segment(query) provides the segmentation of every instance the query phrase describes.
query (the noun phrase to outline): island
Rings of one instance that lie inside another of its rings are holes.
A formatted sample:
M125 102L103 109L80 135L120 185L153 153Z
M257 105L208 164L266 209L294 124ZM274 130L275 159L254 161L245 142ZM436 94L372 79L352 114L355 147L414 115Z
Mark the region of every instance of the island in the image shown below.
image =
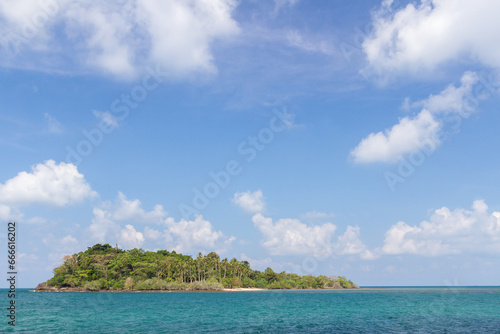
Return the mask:
M232 291L242 289L336 289L359 288L356 284L342 276L325 276L299 275L285 272L277 273L268 267L264 272L251 269L249 262L225 258L221 260L218 254L213 252L203 256L200 252L195 260L189 255L178 254L174 251L160 250L153 252L140 249L124 250L105 244L97 244L82 252L65 256L62 264L53 270L54 276L46 282L39 284L34 291L54 291L58 292L95 291L121 292L132 291Z

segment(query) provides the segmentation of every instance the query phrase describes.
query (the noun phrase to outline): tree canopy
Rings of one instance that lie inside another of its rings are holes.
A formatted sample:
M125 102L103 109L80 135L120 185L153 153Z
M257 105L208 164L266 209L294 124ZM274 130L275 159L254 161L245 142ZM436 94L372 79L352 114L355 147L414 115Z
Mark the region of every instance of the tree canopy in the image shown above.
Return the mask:
M251 269L248 261L221 259L217 253L213 252L206 255L199 253L196 258L186 255L179 254L174 251L161 250L153 252L141 249L123 250L113 247L108 244L96 244L85 251L64 257L64 262L58 267L54 269L54 276L46 282L47 286L58 288L80 288L91 291L132 289L137 290L221 290L225 288L258 288L281 289L334 288L358 288L356 284L342 276L316 276L308 275L302 276L285 272L277 273L268 267L264 272Z

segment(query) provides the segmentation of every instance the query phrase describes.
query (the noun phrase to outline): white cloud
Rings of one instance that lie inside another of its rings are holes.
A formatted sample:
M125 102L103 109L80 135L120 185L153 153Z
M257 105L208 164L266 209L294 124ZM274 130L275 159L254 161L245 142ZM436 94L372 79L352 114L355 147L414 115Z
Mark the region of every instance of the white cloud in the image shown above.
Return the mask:
M1 29L0 51L3 65L28 68L54 65L53 70L68 70L67 59L72 59L77 63L73 65L89 68L119 77L133 78L149 63L159 64L173 75L183 75L196 71L215 71L211 49L214 40L226 38L237 34L239 30L238 26L231 16L236 4L235 0L192 0L188 1L178 0L163 1L157 0L117 0L102 2L84 0L72 2L52 1L50 6L43 6L43 2L32 0L17 1L15 5L6 0L0 0L0 20L5 21ZM58 38L61 33L65 34L65 38Z
M367 249L366 249L360 254L360 258L364 260L374 260L380 257L380 253L379 249L375 250L376 251L371 251Z
M47 113L44 113L44 117L47 121L47 129L49 133L58 134L62 133L63 132L63 128L60 122L59 122L51 115Z
M117 200L110 208L108 203L107 208L112 210L110 216L113 220L122 221L130 221L146 223L161 223L166 216L167 216L167 212L165 212L162 205L155 205L153 209L148 212L143 209L141 203L138 199L132 200L127 200L126 196L119 191Z
M76 46L84 57L83 61L91 67L97 68L114 75L126 77L132 77L135 73L135 69L133 63L134 54L133 49L135 43L134 36L130 35L133 27L133 2L114 1L106 2L79 1L68 4L65 9L63 15L63 19L66 25L66 29L68 36L72 39L81 38L83 42Z
M151 43L150 50L150 60L163 65L169 70L178 73L188 72L194 70L215 71L210 50L210 43L215 39L233 35L238 32L237 24L231 17L231 13L236 4L234 0L223 0L207 1L203 0L193 1L172 1L152 0L144 1L137 2L138 10L137 14L142 25L146 30Z
M101 122L103 122L109 127L118 127L118 118L113 115L109 112L105 111L105 112L94 110L93 113L97 119Z
M433 149L440 144L439 135L441 124L435 120L432 114L428 111L424 109L415 118L405 117L400 119L399 123L395 125L390 129L383 132L373 133L364 138L351 152L351 156L356 163L386 162L391 163L397 162L403 155L419 150L425 147L429 147Z
M169 218L165 221L168 228L165 232L166 239L171 241L173 245L173 249L179 252L184 252L206 250L214 250L217 248L221 247L220 243L228 240L222 232L214 230L212 224L201 216L197 216L194 220L187 221L183 219L176 223L173 218ZM232 242L235 238L230 238Z
M322 254L331 252L331 241L337 226L329 223L319 226L314 226L310 227L296 219L280 219L274 223L272 219L259 214L255 214L252 218L254 224L264 237L263 246L268 249L271 255L292 255L315 254Z
M11 58L16 56L10 52L18 52L29 47L33 50L42 51L46 51L48 47L48 37L45 29L50 26L50 22L60 7L57 1L53 1L53 5L46 6L50 2L46 2L35 0L29 0L17 1L13 3L7 0L0 0L0 18L3 22L1 32L0 45Z
M59 240L61 244L67 244L71 245L73 244L77 244L77 239L70 235L68 235Z
M500 212L488 213L488 207L482 200L478 200L473 203L473 210L471 211L460 208L453 211L445 207L435 211L428 221L423 221L417 226L411 226L403 222L399 222L391 227L386 233L384 245L382 251L386 254L414 254L430 256L436 256L450 254L475 253L500 253Z
M143 235L141 232L137 232L133 226L129 224L127 224L124 229L120 230L120 235L118 243L122 246L126 248L132 249L133 248L140 248L144 242L145 240Z
M309 226L296 219L280 219L275 222L270 218L264 216L259 213L252 217L254 224L264 237L262 245L269 250L271 255L312 255L320 257L335 254L360 254L367 249L359 239L359 228L349 226L344 234L335 240L334 235L336 228L335 224L327 223L320 225Z
M144 236L146 240L153 240L155 241L162 238L162 232L159 231L148 227L146 226L144 230Z
M103 243L108 242L112 243L117 239L120 227L115 221L110 218L110 213L105 210L98 208L94 208L93 211L94 217L89 228L89 230L92 236L92 239L99 243Z
M215 230L212 224L201 216L189 221L183 219L177 222L171 217L167 217L166 213L161 205L155 205L152 211L146 211L142 208L142 204L138 199L128 200L124 194L119 192L116 202L104 202L93 210L94 217L89 228L92 239L101 243L107 242L113 244L117 241L122 245L129 248L139 247L145 243L151 242L157 244L161 244L161 247L181 252L200 251L215 251L224 252L236 238L226 236L220 231ZM144 224L155 224L156 228L145 226L143 232L137 231L132 222Z
M121 232L120 222L124 222L129 223L134 222L146 224L163 224L167 214L161 205L155 205L152 211L146 211L142 208L142 204L138 199L132 200L128 200L124 194L119 191L116 201L112 202L109 201L100 203L100 207L93 208L94 217L89 229L94 239L101 243L106 241L113 243L120 239L124 239L127 246L134 244L127 237L130 233L130 229ZM146 235L151 235L149 231Z
M261 190L258 190L254 192L249 191L245 192L236 192L233 198L232 201L245 211L252 213L263 212L265 209L265 204L263 194Z
M97 193L91 189L90 185L86 181L83 175L79 173L76 166L62 162L57 165L53 160L49 160L44 163L32 167L32 172L21 172L16 176L8 180L4 184L0 184L0 202L5 205L18 206L33 204L45 204L57 206L64 206L80 202L87 198L96 197Z
M500 67L500 35L492 32L500 30L500 22L497 14L500 10L500 2L488 0L422 0L418 2L412 2L400 10L393 11L390 6L393 1L384 1L380 10L374 13L373 20L374 32L363 43L363 49L367 57L369 64L366 72L382 76L408 72L415 74L421 71L431 71L444 63L470 61L493 67Z
M465 72L461 79L461 85L457 87L455 85L451 84L439 94L435 95L431 95L426 99L411 104L412 107L422 107L434 114L447 113L457 113L463 115L474 111L475 106L471 105L470 99L472 95L474 86L478 81L479 79L476 73L472 72Z
M424 107L415 117L404 117L393 127L382 132L372 133L365 138L351 151L350 155L356 163L369 163L378 162L393 163L399 161L404 155L421 150L428 152L435 150L441 143L440 138L440 132L445 125L441 117L444 114L456 113L462 117L466 117L476 109L471 99L475 85L478 81L478 76L473 72L465 72L461 79L461 84L457 87L452 84L436 95L431 95L426 99L411 103L409 99L405 99L404 107L408 109L412 107Z
M338 242L336 246L337 250L337 253L342 254L359 254L365 251L366 247L359 238L360 234L360 228L356 226L357 227L348 226L344 234L338 237Z

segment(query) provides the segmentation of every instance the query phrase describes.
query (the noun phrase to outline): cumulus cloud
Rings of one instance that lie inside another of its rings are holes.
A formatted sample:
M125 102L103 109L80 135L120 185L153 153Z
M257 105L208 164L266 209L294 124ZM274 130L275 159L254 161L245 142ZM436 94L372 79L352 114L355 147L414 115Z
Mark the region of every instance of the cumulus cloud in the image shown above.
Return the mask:
M242 261L246 261L250 263L250 267L264 272L266 268L270 267L276 272L280 272L285 271L293 273L302 274L304 270L301 265L296 262L281 262L283 261L276 262L270 257L263 259L255 259L251 258L245 254L243 252L240 256ZM308 275L309 273L303 273Z
M56 0L43 2L32 0L17 1L15 5L6 0L0 0L0 20L4 23L0 31L0 50L3 66L28 67L37 66L41 68L54 64L53 70L68 70L67 58L79 62L71 65L86 69L93 69L119 77L132 78L149 63L158 64L173 75L184 75L196 71L211 72L215 70L211 48L214 40L226 38L237 34L239 30L238 26L231 16L236 4L235 0L191 0L187 1L179 0L162 1L158 0L117 0L102 2L86 0L66 2Z
M500 67L500 36L491 32L500 30L500 22L496 16L500 9L500 3L496 1L484 0L458 0L454 1L440 0L422 0L418 2L411 2L403 8L395 11L391 8L392 1L384 1L379 11L375 12L373 18L374 32L362 43L369 65L365 72L381 76L397 74L408 72L414 74L420 71L430 71L447 62L473 62L494 67Z
M472 210L467 210L460 208L453 211L446 207L437 210L433 213L428 221L423 221L417 226L411 226L401 221L391 227L386 233L382 252L386 254L413 254L429 256L437 256L451 254L476 253L500 253L500 212L488 213L488 207L482 199L473 202Z
M245 192L236 192L232 200L232 201L245 211L247 212L254 213L261 212L265 210L265 204L263 194L261 190L258 190L253 192L249 191Z
M145 240L142 232L137 232L133 226L129 224L126 224L124 230L123 228L120 232L119 242L120 246L122 246L126 248L140 248L144 242Z
M231 17L231 13L236 4L233 0L199 1L170 1L154 0L146 1L138 1L138 15L150 38L150 57L151 61L159 63L176 72L185 72L195 70L213 71L215 69L212 62L212 56L209 49L210 43L215 39L232 35L238 32L237 24Z
M130 228L127 228L122 232L120 223L128 223L135 222L143 224L163 224L167 214L161 205L155 205L152 211L147 211L142 208L142 204L138 199L132 200L128 200L124 194L119 192L117 198L114 202L108 201L101 203L99 207L94 207L93 212L94 216L89 229L94 239L101 243L107 241L113 243L117 240L124 240L127 245L134 244L130 239L132 233ZM134 227L129 223L128 226Z
M334 234L337 228L334 224L328 223L317 225L308 226L297 219L280 219L274 222L271 218L266 217L259 213L252 217L253 223L262 234L264 238L262 245L269 250L271 255L312 255L320 257L335 254L361 254L366 251L366 248L359 238L359 228L349 226L344 234L335 239Z
M130 213L134 211L127 207L119 206L111 209L101 208L94 208L93 210L94 216L89 227L92 241L100 243L109 243L113 245L117 242L122 247L129 249L134 248L140 248L146 240L144 233L137 231L132 224L121 225L121 218L127 222L133 221L141 216L141 215L146 216L149 214L139 207L132 215L119 216L122 212Z
M338 238L338 243L336 246L338 250L338 253L343 254L358 254L363 252L366 248L359 238L360 233L360 229L356 226L357 227L348 226L344 234Z
M93 210L94 216L89 229L92 239L101 243L107 242L112 244L116 242L128 248L140 247L147 242L155 243L162 247L180 252L198 251L203 250L224 252L236 238L227 236L215 229L212 224L201 216L196 216L194 220L181 220L176 222L174 218L168 216L161 205L155 205L151 211L144 210L141 203L138 199L128 200L124 194L119 191L117 199L113 202L104 202ZM132 222L143 224L154 225L154 228L146 225L142 232L137 230L137 225L133 226Z
M204 219L199 215L193 220L186 220L182 219L178 222L175 222L173 218L166 219L166 224L168 228L164 231L165 237L169 243L173 245L173 249L179 252L187 252L195 250L214 250L217 248L225 248L223 244L226 240L230 244L234 239L234 237L228 238L220 231L216 231L210 222Z
M331 244L333 235L337 227L330 223L310 227L296 219L280 219L274 223L271 218L265 217L261 214L257 214L252 217L252 221L259 231L263 234L264 238L262 245L269 250L272 255L291 255L314 254L322 254L331 252Z
M65 244L70 245L77 244L77 239L70 235L68 235L60 239L60 243L64 245Z
M118 197L114 204L111 205L112 210L111 213L111 219L119 221L130 221L146 223L159 223L167 216L167 212L164 209L162 205L155 205L152 211L145 211L142 207L142 203L138 199L132 200L128 200L123 193L119 192ZM110 208L108 204L106 207Z
M160 239L163 237L161 232L158 230L146 226L144 230L144 235L145 239L155 241Z
M433 115L428 111L424 109L415 118L405 117L400 119L399 123L395 125L390 129L383 132L373 133L362 140L358 146L351 151L351 156L356 163L386 162L391 163L397 162L403 155L416 151L428 145L433 148L440 143L438 134L441 127L440 123L434 119Z
M8 180L4 184L0 184L0 202L7 205L16 207L31 204L44 204L56 206L65 206L80 202L85 199L97 196L96 192L92 190L90 186L86 181L83 175L79 173L75 165L62 162L56 164L54 160L49 160L44 163L33 166L31 172L21 172L16 176Z
M415 117L404 117L393 127L382 132L372 133L365 138L351 151L350 155L355 163L371 163L376 162L393 163L397 162L405 155L421 150L429 152L435 150L441 143L440 132L445 125L441 115L455 113L463 117L474 111L475 105L470 102L474 87L478 80L478 76L473 72L465 72L458 87L452 84L436 95L431 95L426 99L411 103L407 99L404 104L408 107L424 107Z
M366 260L371 260L375 259L379 257L379 252L377 251L373 252L368 249L360 239L360 228L357 226L347 226L346 230L344 234L338 237L337 242L335 246L335 250L337 254L353 255L359 255L361 259Z
M120 227L115 221L111 219L110 213L105 210L98 208L94 208L93 211L94 216L89 227L89 230L92 236L92 239L99 243L104 243L108 242L113 243L117 238L119 231Z

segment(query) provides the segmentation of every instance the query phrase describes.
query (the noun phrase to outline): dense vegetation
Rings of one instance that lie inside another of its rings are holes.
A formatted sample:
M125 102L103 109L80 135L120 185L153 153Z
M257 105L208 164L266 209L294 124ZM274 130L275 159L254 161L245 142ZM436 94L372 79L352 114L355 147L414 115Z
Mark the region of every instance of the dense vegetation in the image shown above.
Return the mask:
M73 255L65 256L63 264L54 269L54 277L46 282L48 286L59 288L67 287L72 288L82 288L86 290L95 291L106 289L113 290L129 289L140 290L221 290L225 288L251 287L275 289L306 288L351 288L358 287L353 282L342 277L332 277L290 274L285 272L277 273L268 267L264 272L251 269L247 261L239 261L234 258L230 260L225 258L221 260L218 254L212 252L204 256L200 253L196 259L189 256L163 250L153 252L136 249L126 251L112 247L108 244L96 244L85 251Z

